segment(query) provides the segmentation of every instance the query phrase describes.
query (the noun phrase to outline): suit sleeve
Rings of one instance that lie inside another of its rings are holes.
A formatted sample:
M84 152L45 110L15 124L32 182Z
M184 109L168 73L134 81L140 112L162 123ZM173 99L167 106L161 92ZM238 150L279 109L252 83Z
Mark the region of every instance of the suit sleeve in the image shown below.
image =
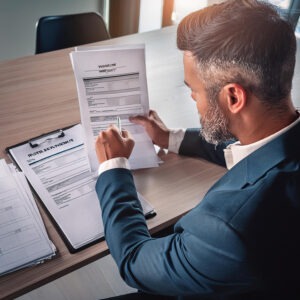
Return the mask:
M105 233L105 237L112 255L118 266L121 275L128 285L148 293L156 293L168 295L184 295L197 294L208 295L212 293L225 293L229 290L243 290L248 288L252 281L251 273L248 267L245 248L239 237L232 229L217 218L207 215L199 215L197 211L189 213L176 225L174 234L161 238L152 238L148 231L146 222L138 199L131 171L124 169L112 169L101 174L96 185L96 189L102 210Z
M234 141L230 141L216 146L212 144L208 143L201 137L199 129L192 128L186 130L184 137L179 149L179 154L189 156L200 157L212 162L218 164L222 166L226 166L223 149L229 144Z

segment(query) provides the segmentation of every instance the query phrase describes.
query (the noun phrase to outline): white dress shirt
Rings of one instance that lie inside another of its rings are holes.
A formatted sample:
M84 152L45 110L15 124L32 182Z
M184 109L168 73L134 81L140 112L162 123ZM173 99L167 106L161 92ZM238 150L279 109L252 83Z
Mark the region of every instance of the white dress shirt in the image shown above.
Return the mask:
M241 145L239 141L229 145L226 149L224 149L225 160L227 169L230 169L236 164L250 154L261 147L268 143L272 140L284 133L296 125L300 121L300 117L298 117L295 121L286 127L275 133L265 138L251 144L245 145Z

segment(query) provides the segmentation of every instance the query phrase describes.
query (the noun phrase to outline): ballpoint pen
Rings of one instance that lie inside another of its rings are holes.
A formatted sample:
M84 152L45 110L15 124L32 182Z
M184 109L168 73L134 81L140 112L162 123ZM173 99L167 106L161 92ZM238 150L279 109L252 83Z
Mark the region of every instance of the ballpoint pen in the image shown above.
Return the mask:
M120 134L122 134L122 130L121 119L118 115L117 118L117 126Z

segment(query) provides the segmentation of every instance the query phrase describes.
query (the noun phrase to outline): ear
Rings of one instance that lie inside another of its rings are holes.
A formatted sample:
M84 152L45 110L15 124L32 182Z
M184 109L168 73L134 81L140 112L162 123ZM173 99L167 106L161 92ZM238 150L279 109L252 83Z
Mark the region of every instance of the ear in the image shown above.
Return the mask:
M238 113L246 106L247 102L247 93L245 89L240 85L235 83L231 83L226 85L222 88L222 94L223 102L227 107L227 108L230 112L234 114Z

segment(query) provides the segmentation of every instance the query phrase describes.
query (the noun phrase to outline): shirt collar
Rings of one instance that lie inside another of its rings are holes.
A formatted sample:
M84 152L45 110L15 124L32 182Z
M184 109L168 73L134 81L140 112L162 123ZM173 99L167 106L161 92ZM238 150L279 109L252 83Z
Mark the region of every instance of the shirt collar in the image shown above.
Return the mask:
M300 117L298 117L294 122L277 132L263 139L251 144L245 145L241 145L239 141L236 142L227 146L224 150L224 155L227 169L230 169L240 161L246 157L250 154L269 142L287 131L293 127L300 122Z

